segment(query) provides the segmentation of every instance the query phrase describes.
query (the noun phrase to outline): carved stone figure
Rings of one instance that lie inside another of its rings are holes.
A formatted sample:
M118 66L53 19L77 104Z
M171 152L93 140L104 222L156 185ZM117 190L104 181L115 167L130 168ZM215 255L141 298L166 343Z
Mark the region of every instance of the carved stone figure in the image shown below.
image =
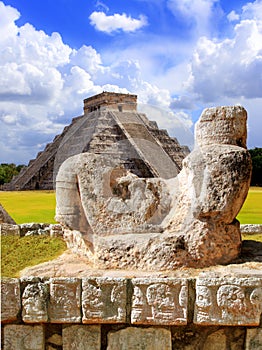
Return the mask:
M1 322L3 323L7 323L11 321L15 321L17 320L20 309L20 284L18 279L10 278L6 279L2 279L1 282Z
M205 286L198 286L197 290L196 291L196 297L197 315L197 321L203 322L205 321L209 321L210 319L210 313L212 305L211 292L209 288Z
M163 278L155 279L144 279L136 278L132 280L133 288L131 319L131 324L157 324L170 325L187 324L187 319L188 288L186 281L182 279Z
M194 318L194 322L197 324L208 325L230 325L252 326L259 325L262 309L262 297L261 278L259 273L257 277L240 277L236 276L224 277L215 277L211 278L204 273L202 278L197 279L196 284L196 296Z
M82 279L82 301L83 323L122 323L126 322L126 280L119 278L120 279L98 277Z
M146 304L145 297L142 291L138 286L134 286L132 300L132 313L131 315L133 323L138 323L143 320L143 311Z
M147 292L147 299L148 303L151 307L152 318L155 319L168 319L173 320L175 311L174 308L175 305L173 300L174 296L170 288L171 287L166 284L153 284L148 287Z
M86 249L86 255L95 267L118 268L129 268L153 270L169 270L181 266L201 267L228 263L239 255L241 244L241 238L239 224L236 217L247 195L251 177L251 159L246 147L246 124L247 114L244 108L239 106L205 109L196 125L195 134L195 149L183 160L183 167L179 175L171 179L153 178L140 178L123 168L119 162L104 155L85 153L74 156L66 160L59 169L56 187L57 202L56 219L72 232L78 232L78 246L82 246L81 239ZM70 238L71 245L74 240Z
M250 301L253 306L254 313L256 314L260 312L261 314L262 310L262 288L257 288L253 290L250 296Z
M43 283L34 283L26 286L26 287L23 293L22 300L22 316L24 322L47 322L48 318L47 309L47 297L48 299L47 286Z
M80 296L81 292L80 287L80 281L76 278L50 278L50 293L49 314L51 322L76 323L81 321L80 305Z
M247 310L247 306L245 300L245 295L243 290L241 287L233 285L223 285L218 289L217 296L217 304L221 309L221 313L222 319L232 320L235 319L241 319L245 315Z

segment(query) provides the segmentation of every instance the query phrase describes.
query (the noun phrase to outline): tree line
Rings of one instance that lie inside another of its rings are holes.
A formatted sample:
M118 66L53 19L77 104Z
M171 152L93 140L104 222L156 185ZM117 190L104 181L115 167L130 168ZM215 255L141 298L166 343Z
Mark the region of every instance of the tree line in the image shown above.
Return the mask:
M249 150L252 160L252 171L251 186L262 186L262 148L257 148L252 149ZM5 163L1 163L3 164L0 164L0 185L10 182L13 177L13 176L18 175L21 170L24 166L25 165L16 165L13 163L9 164Z
M251 149L249 150L252 160L252 172L251 185L254 186L262 186L262 148L257 148Z
M11 181L13 177L14 176L19 174L24 165L16 165L13 163L9 164L5 163L1 163L3 164L0 164L0 185L2 185Z

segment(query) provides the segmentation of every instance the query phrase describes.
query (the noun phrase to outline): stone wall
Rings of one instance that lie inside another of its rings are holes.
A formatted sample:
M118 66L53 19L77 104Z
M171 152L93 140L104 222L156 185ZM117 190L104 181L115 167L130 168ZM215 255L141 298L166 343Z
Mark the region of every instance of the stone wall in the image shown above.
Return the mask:
M0 235L16 235L22 237L26 236L39 235L47 235L52 237L56 237L63 236L63 230L61 225L59 224L34 223L26 223L18 225L16 224L9 224L3 223L1 224L0 225Z
M260 270L250 270L250 274L234 274L225 276L217 272L201 272L198 277L184 278L182 269L180 278L167 277L121 278L92 276L84 278L51 278L25 277L18 279L1 279L1 295L2 349L7 350L60 350L64 349L73 350L91 349L108 350L157 350L161 349L192 350L262 350L262 279ZM54 236L62 235L63 231L60 225L37 224L33 223L20 225L1 224L1 235L14 234L21 236L40 234L48 234ZM261 231L261 225L242 226L242 232L256 233Z
M4 350L10 349L37 350L51 349L134 350L157 350L161 349L208 350L255 350L262 349L262 325L260 320L262 308L262 276L220 276L209 273L201 273L198 278L111 278L107 277L69 278L59 278L41 279L36 277L17 279L3 279L1 284L2 292L2 345Z
M19 224L14 224L0 223L0 235L18 235L22 237L28 235L38 235L45 234L53 236L63 236L63 227L59 224L35 223L26 223L18 225ZM240 229L242 234L250 235L257 234L262 234L262 224L243 224L245 225L240 225Z

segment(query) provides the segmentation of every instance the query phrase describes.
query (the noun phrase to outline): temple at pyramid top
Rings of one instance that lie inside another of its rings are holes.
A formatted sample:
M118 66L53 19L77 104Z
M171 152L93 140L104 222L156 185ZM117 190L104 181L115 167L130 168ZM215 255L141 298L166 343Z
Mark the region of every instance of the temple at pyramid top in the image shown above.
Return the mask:
M84 100L84 112L87 113L102 109L106 107L106 108L115 109L121 112L124 111L136 111L137 107L137 95L126 94L110 92L101 92L103 93L88 98Z
M73 118L71 124L65 127L62 133L54 138L53 142L47 144L44 150L38 153L36 159L30 161L27 167L23 168L19 175L12 179L10 183L5 185L4 190L20 190L53 189L57 173L62 163L69 157L86 152L105 155L118 161L119 165L140 177L154 177L171 178L177 175L182 167L182 161L189 152L188 146L181 146L176 138L170 137L166 130L159 129L156 122L149 120L146 115L137 111L137 95L108 92L104 92L84 100L84 114L78 117Z

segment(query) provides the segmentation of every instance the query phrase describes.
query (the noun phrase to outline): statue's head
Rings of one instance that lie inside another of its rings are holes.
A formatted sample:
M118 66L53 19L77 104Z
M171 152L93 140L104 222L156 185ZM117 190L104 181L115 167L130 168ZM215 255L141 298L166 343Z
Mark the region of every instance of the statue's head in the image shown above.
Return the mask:
M216 144L225 144L234 145L246 148L247 127L246 129L247 114L246 110L241 106L224 106L222 107L218 107L208 108L203 111L199 120L196 124L195 131L195 141L198 146L206 146Z

